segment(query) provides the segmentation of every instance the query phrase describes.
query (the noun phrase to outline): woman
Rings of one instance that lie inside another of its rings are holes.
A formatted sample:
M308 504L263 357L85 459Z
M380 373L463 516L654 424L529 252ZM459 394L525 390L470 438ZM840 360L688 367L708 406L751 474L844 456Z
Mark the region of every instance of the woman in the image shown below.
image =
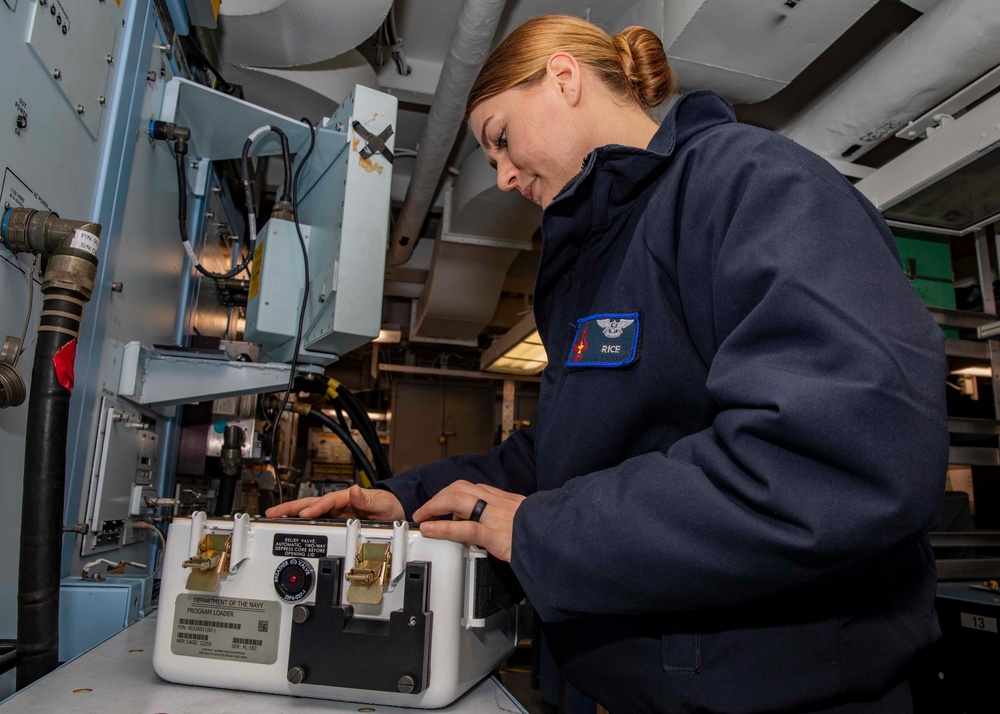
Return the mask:
M648 114L674 90L662 45L650 31L634 26L613 37L577 18L550 15L530 20L505 39L489 58L468 99L470 126L497 172L500 189L517 191L543 207L543 247L533 311L550 360L543 376L537 428L519 431L487 455L457 457L410 471L369 492L358 488L273 508L268 515L352 514L381 519L411 517L428 537L476 543L509 562L544 623L547 639L569 682L615 712L907 712L913 707L902 670L912 655L939 635L933 609L935 573L927 538L943 491L947 449L942 336L901 273L891 235L877 212L825 161L775 134L735 123L731 106L709 91L682 95L660 126Z

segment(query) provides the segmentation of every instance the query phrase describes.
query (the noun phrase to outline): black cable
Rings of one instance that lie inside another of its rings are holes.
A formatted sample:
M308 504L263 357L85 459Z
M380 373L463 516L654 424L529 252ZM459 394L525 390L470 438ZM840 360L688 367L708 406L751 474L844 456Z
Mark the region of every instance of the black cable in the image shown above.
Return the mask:
M300 308L291 365L289 380L271 430L271 462L278 480L280 494L280 480L276 455L276 445L279 420L288 403L293 386L303 332L304 321L309 299L309 267L308 254L298 217L298 182L301 172L311 155L315 146L315 127L308 118L300 119L310 127L310 143L308 149L300 161L291 184L293 219L303 259L304 273L304 284L302 302ZM283 141L283 151L287 146L287 138L282 131ZM289 168L291 161L286 160L286 173Z
M343 428L347 431L351 431L344 415L343 410L339 404L335 404L334 407L337 415L338 421Z
M178 203L178 216L180 237L183 245L195 268L204 276L216 280L223 280L231 278L241 273L248 267L252 253L239 265L231 270L224 273L214 273L206 269L201 265L190 244L187 232L187 193L185 171L187 148L187 141L175 141L175 155L179 196Z
M208 58L197 42L189 38L180 38L185 50L190 54L196 55L199 62L212 71L216 78L218 85L217 89L226 94L234 94L240 85L233 85L227 82L217 68Z
M373 482L380 480L377 475L375 469L370 461L361 449L359 445L350 437L350 432L344 429L333 419L319 410L310 410L309 416L320 422L327 428L341 439L351 452L355 459L356 464L360 470L364 471Z
M332 400L335 407L341 403L350 417L354 426L358 429L373 455L375 462L378 467L377 478L381 481L392 477L392 473L378 438L377 431L368 415L367 410L350 390L338 383L336 390L338 396L336 400Z

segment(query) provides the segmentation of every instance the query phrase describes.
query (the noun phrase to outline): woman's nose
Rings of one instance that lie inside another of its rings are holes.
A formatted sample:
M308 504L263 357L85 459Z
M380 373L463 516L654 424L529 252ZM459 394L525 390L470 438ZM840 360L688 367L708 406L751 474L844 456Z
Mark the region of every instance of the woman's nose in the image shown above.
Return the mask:
M502 159L498 161L497 174L497 184L500 189L504 191L512 191L517 189L518 169L508 160Z

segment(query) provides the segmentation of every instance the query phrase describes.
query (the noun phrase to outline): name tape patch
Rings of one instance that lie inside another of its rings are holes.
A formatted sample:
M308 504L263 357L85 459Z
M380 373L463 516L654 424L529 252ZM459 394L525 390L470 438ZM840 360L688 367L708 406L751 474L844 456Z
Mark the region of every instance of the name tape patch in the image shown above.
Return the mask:
M576 332L566 364L567 367L623 367L637 360L640 328L639 314L634 312L622 314L600 314L578 319Z

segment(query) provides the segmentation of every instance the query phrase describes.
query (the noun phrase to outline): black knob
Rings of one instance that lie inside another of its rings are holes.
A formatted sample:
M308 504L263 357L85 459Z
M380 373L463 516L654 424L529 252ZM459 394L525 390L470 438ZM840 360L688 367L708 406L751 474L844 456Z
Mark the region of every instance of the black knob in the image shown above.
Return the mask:
M311 589L313 578L313 569L306 561L294 558L284 560L277 568L273 580L275 589L279 596L289 602L295 602L305 597Z
M27 125L27 116L19 114L16 119L16 126L20 129L26 129Z

